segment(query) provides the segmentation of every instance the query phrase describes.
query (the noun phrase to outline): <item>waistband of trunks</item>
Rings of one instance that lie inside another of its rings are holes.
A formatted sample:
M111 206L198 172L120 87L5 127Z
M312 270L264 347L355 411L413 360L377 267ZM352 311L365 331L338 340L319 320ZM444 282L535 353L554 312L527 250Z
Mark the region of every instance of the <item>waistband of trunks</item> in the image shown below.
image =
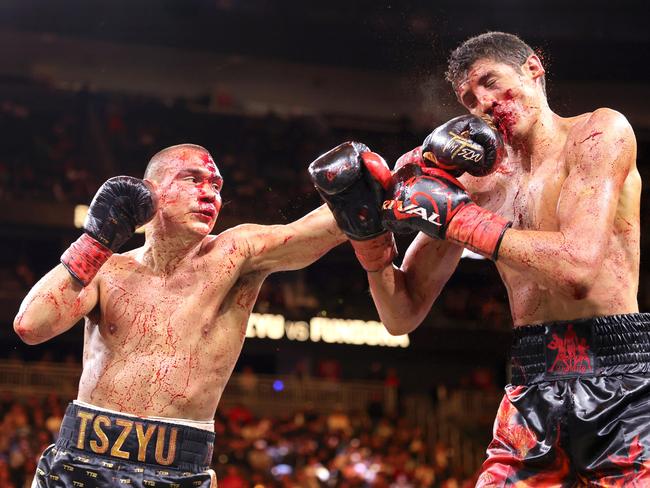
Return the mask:
M56 444L60 448L70 448L85 452L90 455L105 458L108 463L128 461L195 473L207 470L211 461L215 436L213 432L174 423L127 415L118 415L105 411L88 408L70 403L67 408Z
M511 354L511 364L512 384L523 385L560 379L584 376L603 376L621 374L633 374L650 375L650 313L634 313L630 314L606 316L525 326L515 328Z

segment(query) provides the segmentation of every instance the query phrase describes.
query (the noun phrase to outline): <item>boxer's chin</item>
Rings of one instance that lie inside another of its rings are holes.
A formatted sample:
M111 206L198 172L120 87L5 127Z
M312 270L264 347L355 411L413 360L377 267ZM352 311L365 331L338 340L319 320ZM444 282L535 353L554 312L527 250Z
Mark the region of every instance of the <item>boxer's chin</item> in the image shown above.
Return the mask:
M204 216L198 217L192 215L181 223L185 230L197 235L202 236L207 236L213 229L215 225L216 218L211 218L209 219Z
M205 236L209 235L212 231L215 225L215 220L211 220L210 222L195 222L192 227L195 232L200 235Z

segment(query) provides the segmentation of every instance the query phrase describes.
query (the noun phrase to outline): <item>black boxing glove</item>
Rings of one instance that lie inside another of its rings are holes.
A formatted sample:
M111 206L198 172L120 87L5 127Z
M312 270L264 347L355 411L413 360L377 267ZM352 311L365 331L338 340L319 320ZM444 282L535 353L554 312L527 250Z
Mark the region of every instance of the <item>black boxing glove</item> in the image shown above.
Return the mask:
M497 260L499 246L506 230L511 226L511 222L475 204L460 182L448 173L436 168L424 168L414 164L404 166L393 175L395 181L392 191L392 197L384 202L382 219L384 227L398 233L420 231L434 238L447 240L461 245L492 260Z
M72 276L85 287L90 283L102 265L134 234L136 229L151 220L155 214L157 206L157 199L151 187L141 179L127 176L118 176L109 179L100 187L92 201L83 226L85 233L66 250L61 257L61 261Z
M423 142L420 152L424 166L440 168L455 177L459 177L465 172L477 177L489 175L500 163L505 153L503 139L489 118L484 119L471 115L463 115L453 119L435 129Z
M391 263L396 254L396 249L393 236L383 228L381 220L381 206L384 200L385 191L391 184L391 172L382 157L370 151L364 144L356 142L346 142L322 155L309 165L309 174L317 190L332 212L339 228L348 236L360 263L368 271L378 271Z

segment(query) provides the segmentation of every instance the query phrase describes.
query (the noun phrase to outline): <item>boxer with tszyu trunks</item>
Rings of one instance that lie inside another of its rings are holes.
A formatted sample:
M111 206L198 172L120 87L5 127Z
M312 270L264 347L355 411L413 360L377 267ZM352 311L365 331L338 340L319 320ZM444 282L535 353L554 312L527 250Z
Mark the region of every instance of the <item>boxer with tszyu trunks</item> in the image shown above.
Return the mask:
M83 366L77 399L68 406L56 444L46 449L40 460L34 480L34 487L77 486L216 487L215 474L209 469L214 439L214 415L222 393L241 351L251 311L264 279L272 272L303 268L345 240L325 205L291 224L270 226L246 224L210 236L221 208L222 177L207 149L189 143L164 149L151 159L143 180L124 176L109 179L98 191L89 208L83 235L62 254L61 263L44 276L25 297L14 323L15 332L28 344L39 344L70 329L79 319L85 318ZM144 246L121 254L117 252L139 226L146 224Z

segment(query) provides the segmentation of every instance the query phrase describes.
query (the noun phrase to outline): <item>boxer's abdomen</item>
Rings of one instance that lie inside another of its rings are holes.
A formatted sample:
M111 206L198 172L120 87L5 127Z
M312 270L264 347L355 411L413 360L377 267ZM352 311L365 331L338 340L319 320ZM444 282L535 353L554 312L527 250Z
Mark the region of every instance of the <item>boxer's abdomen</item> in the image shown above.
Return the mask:
M542 286L528 276L502 264L498 264L498 269L507 288L512 317L515 326L552 321L638 312L637 294L638 270L632 263L609 258L603 263L601 271L586 298L578 299L563 294L556 290Z

